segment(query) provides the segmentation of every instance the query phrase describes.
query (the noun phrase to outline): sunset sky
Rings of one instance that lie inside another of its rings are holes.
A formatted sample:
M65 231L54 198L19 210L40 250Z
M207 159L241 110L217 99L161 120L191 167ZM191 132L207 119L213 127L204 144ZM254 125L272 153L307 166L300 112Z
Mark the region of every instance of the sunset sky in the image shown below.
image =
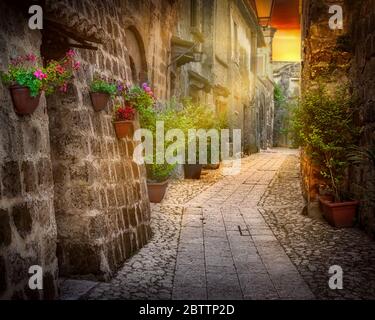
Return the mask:
M301 61L301 37L300 28L299 5L299 0L276 0L271 23L273 27L277 28L278 30L275 35L273 46L273 59L276 61Z

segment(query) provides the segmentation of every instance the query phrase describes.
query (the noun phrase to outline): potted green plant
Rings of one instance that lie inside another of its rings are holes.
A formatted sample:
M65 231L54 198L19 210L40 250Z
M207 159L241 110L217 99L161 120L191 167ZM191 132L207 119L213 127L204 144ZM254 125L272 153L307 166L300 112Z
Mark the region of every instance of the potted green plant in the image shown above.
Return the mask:
M159 164L154 163L146 165L147 177L147 185L149 198L150 202L155 203L160 203L163 199L165 195L168 185L170 176L176 165L168 164L169 163Z
M144 84L142 88L138 86L129 87L120 83L118 86L118 90L123 97L125 105L125 107L115 107L115 126L119 128L121 125L125 131L125 126L131 127L134 123L135 115L138 114L140 125L141 128L150 130L153 132L155 131L156 119L156 114L154 109L155 99L152 91L148 85ZM125 120L128 123L124 123ZM121 122L123 123L116 123Z
M141 128L148 129L152 129L155 124L155 109L154 111L155 100L154 95L150 87L145 83L141 87L137 86L128 87L124 86L123 96L125 103L133 107L137 111L139 115L139 119Z
M207 164L202 167L205 169L212 170L216 170L220 168L221 160L221 130L229 128L228 121L227 113L225 112L218 114L211 111L212 115L213 122L211 123L212 128L217 129L219 133L219 145L212 145L211 143L211 139L208 139L207 144L208 142L207 157ZM213 154L217 154L216 158Z
M107 105L111 97L114 97L117 91L117 88L116 84L112 83L101 78L97 75L96 75L90 86L90 96L94 110L98 112L102 111Z
M184 108L179 114L180 121L179 122L180 127L184 132L187 141L185 153L186 159L184 166L185 179L200 179L203 167L204 166L211 165L216 168L219 163L212 158L213 152L219 152L220 147L211 145L210 139L208 136L207 145L207 161L203 163L200 163L200 149L198 143L199 139L194 140L190 140L189 133L189 129L202 130L209 130L214 129L218 130L219 137L220 139L221 120L212 110L209 106L193 103L189 100L184 101ZM189 144L195 144L196 150L195 159L189 159ZM213 149L212 147L216 148L218 149Z
M41 93L43 90L46 95L51 95L58 87L61 91L66 92L68 83L73 76L73 71L79 69L80 63L74 60L75 53L73 50L69 50L63 59L59 61L51 60L44 68L39 60L34 54L30 54L12 59L7 72L1 72L1 78L3 83L9 86L15 112L20 115L28 115L33 113L39 104Z
M356 143L359 135L359 129L355 126L352 114L353 112L353 100L345 87L335 88L329 92L326 86L321 84L317 87L313 88L306 92L301 102L300 106L295 112L294 126L299 134L300 142L309 156L320 168L321 177L331 192L332 201L330 201L329 195L325 194L320 200L324 215L330 224L336 227L350 227L353 225L358 201L353 201L345 190L345 182L347 179L347 171L348 163L347 156L349 148Z

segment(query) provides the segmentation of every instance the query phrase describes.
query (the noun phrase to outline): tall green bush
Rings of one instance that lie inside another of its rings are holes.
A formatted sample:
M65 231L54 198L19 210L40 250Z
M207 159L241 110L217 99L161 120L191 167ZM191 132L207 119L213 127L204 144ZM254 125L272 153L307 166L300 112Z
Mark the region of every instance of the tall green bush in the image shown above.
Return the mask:
M298 134L298 141L321 169L321 175L326 181L327 185L331 187L337 201L342 200L344 191L343 184L346 174L346 170L348 166L347 156L349 148L358 142L359 130L355 125L353 118L353 100L346 87L338 87L329 92L326 86L321 83L316 87L309 90L304 94L299 107L295 111L293 123L294 129Z

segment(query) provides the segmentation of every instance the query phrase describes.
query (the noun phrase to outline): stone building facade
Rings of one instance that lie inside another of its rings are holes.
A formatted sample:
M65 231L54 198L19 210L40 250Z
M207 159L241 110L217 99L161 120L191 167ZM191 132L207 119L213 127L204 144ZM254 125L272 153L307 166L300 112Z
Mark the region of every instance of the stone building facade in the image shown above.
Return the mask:
M195 1L180 1L179 6L179 15L178 22L172 45L172 61L170 65L172 94L178 97L190 97L195 101L209 106L218 113L223 113L227 115L230 128L242 129L242 151L246 153L257 152L261 147L266 148L272 141L273 95L268 93L273 92L272 72L269 74L272 41L272 37L267 38L268 34L259 26L256 14L250 1L234 0L197 0ZM258 56L264 57L263 65L258 65ZM267 70L258 75L262 68Z
M289 121L291 116L291 108L293 103L298 103L298 98L300 97L301 69L301 62L287 62L279 61L277 62L273 62L273 75L275 83L281 90L285 101L275 103L274 126L274 137L273 144L277 147L289 147L293 146L293 142L292 138L288 132L289 125L290 125Z
M145 168L132 162L133 141L116 139L112 123L111 106L103 112L95 113L91 106L88 87L95 71L107 77L135 83L148 80L153 86L158 97L167 98L170 84L166 70L170 59L171 32L174 28L176 13L173 1L63 1L46 1L44 9L44 27L42 31L28 29L28 9L31 1L18 2L14 5L1 1L0 63L2 71L8 66L10 57L32 53L38 54L46 59L60 57L70 48L75 47L82 65L66 95L58 93L47 98L43 96L36 112L32 116L19 117L14 113L8 89L0 85L0 119L1 123L0 164L1 189L0 196L0 298L55 298L58 294L57 278L61 276L93 278L105 280L111 277L124 260L128 258L145 244L151 236L149 202L147 193ZM28 289L29 269L30 265L40 265L44 272L44 291L32 291Z
M265 41L265 46L257 49L257 74L255 107L254 112L256 118L252 121L256 124L254 127L256 135L257 147L259 146L262 149L266 149L273 146L274 116L274 83L273 72L272 49L272 44L274 35L277 30L271 27L262 27L262 31Z
M349 1L342 0L338 1L311 1L305 0L303 8L303 37L304 59L302 71L302 87L305 88L312 85L319 75L325 75L327 80L333 83L341 83L348 80L351 85L353 94L358 100L357 104L358 110L355 117L358 126L362 127L362 132L360 146L364 148L373 150L375 141L374 130L375 116L374 107L375 86L374 82L375 66L375 4L373 0ZM375 235L375 210L373 202L365 200L374 193L371 187L375 178L374 166L369 165L354 167L349 168L349 188L357 197L362 200L358 220L361 226L365 228L370 234ZM314 167L308 159L303 157L303 175L306 194L311 200L315 199L319 182L319 169ZM331 16L328 12L328 7L333 4L342 6L344 14L343 29L331 30L327 24Z

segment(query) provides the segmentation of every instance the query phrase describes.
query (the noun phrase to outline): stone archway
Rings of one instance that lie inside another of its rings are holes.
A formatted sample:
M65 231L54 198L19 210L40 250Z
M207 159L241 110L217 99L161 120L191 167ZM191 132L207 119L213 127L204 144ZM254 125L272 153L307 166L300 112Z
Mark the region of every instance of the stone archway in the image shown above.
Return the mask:
M133 26L129 26L125 31L126 35L126 45L128 50L129 60L131 72L131 79L130 79L133 84L140 84L148 81L148 72L146 56L144 44L141 36L137 29Z

